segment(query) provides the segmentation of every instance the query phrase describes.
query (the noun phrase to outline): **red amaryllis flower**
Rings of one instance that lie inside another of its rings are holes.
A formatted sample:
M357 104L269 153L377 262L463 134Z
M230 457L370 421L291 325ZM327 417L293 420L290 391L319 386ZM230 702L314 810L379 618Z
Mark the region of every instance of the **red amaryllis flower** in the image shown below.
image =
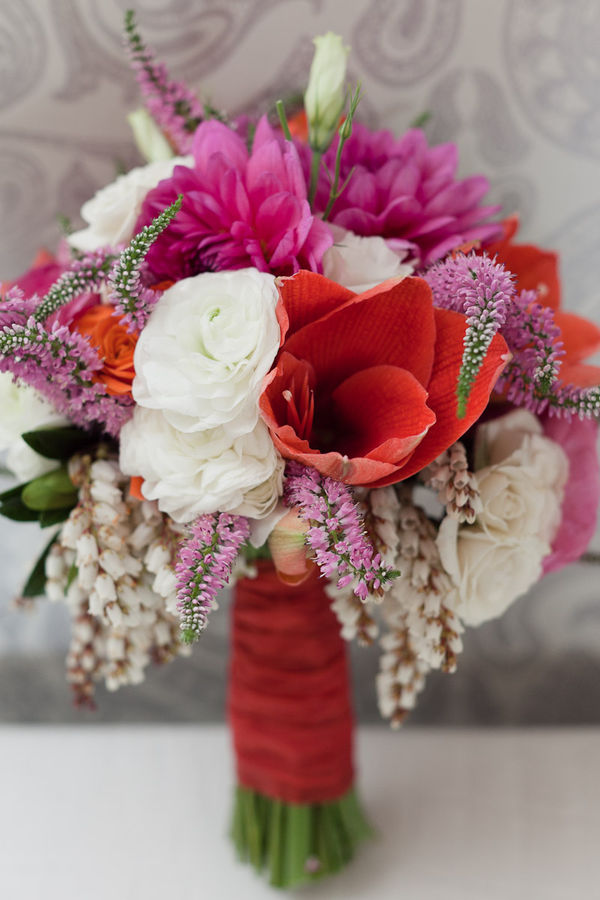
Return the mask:
M283 343L274 369L266 376L260 401L261 414L271 432L274 443L284 457L300 461L348 484L379 486L400 481L419 471L461 436L481 414L509 353L503 337L495 336L471 392L465 418L456 418L456 385L461 364L466 320L462 314L434 308L429 286L420 278L407 278L398 283L387 282L359 295L315 273L303 271L281 280L279 314Z

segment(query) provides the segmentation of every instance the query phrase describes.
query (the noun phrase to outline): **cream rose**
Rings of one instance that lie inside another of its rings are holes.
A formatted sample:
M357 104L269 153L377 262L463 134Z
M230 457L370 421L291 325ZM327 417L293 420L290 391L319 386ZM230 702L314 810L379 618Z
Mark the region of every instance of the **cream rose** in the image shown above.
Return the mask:
M270 369L279 347L280 331L275 312L278 297L274 276L250 268L241 270L205 273L180 281L164 292L137 342L134 360L136 375L133 384L133 395L139 406L162 411L170 424L181 431L190 432L223 427L234 437L253 431L258 420L258 399L262 380Z
M283 462L274 447L266 427L260 420L249 434L233 438L222 428L186 433L174 428L160 411L136 407L133 417L123 428L120 435L120 468L127 475L144 478L142 492L147 499L158 501L159 508L178 522L189 522L201 514L223 511L255 518L264 518L272 512L282 491Z
M568 459L560 446L544 436L538 418L524 410L517 410L478 427L476 457L488 465L475 471L483 505L475 524L459 526L456 520L446 517L441 524L437 541L443 565L459 590L456 611L467 624L476 625L502 614L510 604L529 589L541 575L543 558L550 552L550 546L560 522L561 505L568 474Z
M40 394L28 385L14 382L10 373L0 373L0 451L6 451L5 464L20 482L28 481L56 468L58 463L42 456L29 447L21 437L23 433L45 427L69 424Z
M176 165L192 166L193 161L192 157L176 157L158 161L131 170L100 190L81 207L81 216L89 226L73 233L68 238L68 242L77 249L86 252L105 246L114 246L129 241L133 235L133 230L144 200L149 191L156 187L160 181L170 177Z
M542 561L549 551L550 545L534 535L517 541L492 536L476 526L459 527L458 522L447 516L440 525L437 542L442 562L457 588L457 600L454 610L466 625L475 626L502 615L513 602L528 591L542 574Z
M361 237L337 225L329 225L335 240L334 245L326 251L323 257L323 274L328 278L359 294L389 279L399 280L413 273L413 265L402 261L401 257L389 247L385 240L379 236Z
M528 411L519 409L479 427L477 435L477 456L487 461L486 467L477 471L476 476L484 511L478 516L477 522L488 534L518 540L534 535L550 543L559 525L563 495L569 472L569 464L565 453L557 443L545 437L538 418Z

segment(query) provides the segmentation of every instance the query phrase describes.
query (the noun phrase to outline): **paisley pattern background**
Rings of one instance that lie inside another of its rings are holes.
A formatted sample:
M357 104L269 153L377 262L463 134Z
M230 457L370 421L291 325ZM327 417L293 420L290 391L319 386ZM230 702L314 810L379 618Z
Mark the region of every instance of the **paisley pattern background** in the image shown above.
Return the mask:
M114 176L116 169L139 161L124 117L137 103L136 88L120 45L123 10L134 4L146 39L172 69L222 109L263 111L272 99L302 89L311 60L311 36L331 29L342 33L352 48L350 77L361 79L366 95L360 112L367 122L401 131L423 110L432 113L426 128L431 141L455 140L460 147L462 174L483 172L491 179L491 199L521 213L523 238L561 250L566 302L570 308L599 321L598 270L600 235L600 4L595 0L137 0L0 0L0 274L9 279L24 269L40 244L52 247L58 239L57 211L76 219L80 204ZM579 564L544 580L502 619L469 632L459 671L452 678L434 675L413 722L462 723L600 722L600 570L593 564ZM16 610L10 603L43 538L34 527L0 523L0 720L73 720L60 660L69 635L64 609L42 602L30 611ZM227 655L228 595L192 659L150 673L145 684L108 698L100 691L100 719L206 719L222 717ZM358 712L364 719L376 719L373 682L377 653L356 649L353 656Z

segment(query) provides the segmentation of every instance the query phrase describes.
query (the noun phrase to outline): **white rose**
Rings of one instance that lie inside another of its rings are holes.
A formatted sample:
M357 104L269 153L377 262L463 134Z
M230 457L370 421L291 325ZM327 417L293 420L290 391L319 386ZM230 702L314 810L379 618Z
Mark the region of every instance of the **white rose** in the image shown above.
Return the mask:
M557 443L545 437L537 417L525 410L516 410L479 427L477 435L478 456L491 464L475 472L484 510L477 516L477 524L490 535L517 540L533 535L551 543L560 524L562 503L570 466L565 453Z
M23 433L36 430L43 427L60 426L68 423L38 392L28 385L14 382L10 373L0 373L0 451L6 451L5 464L20 482L28 481L56 468L58 463L42 456L29 447L21 437Z
M501 539L487 533L477 526L459 527L457 520L447 516L440 525L437 541L442 563L457 587L457 601L453 610L468 625L475 626L502 615L513 602L528 591L542 574L542 561L549 551L550 545L536 536L524 537L518 541Z
M255 518L266 517L275 507L282 490L283 462L274 447L265 425L260 420L250 433L233 439L222 427L199 432L185 433L174 428L160 411L136 407L133 417L122 429L120 437L120 466L125 475L140 476L145 480L141 491L147 499L158 501L159 508L178 522L188 522L202 514L223 511Z
M252 431L258 419L258 399L263 378L270 369L279 347L280 331L275 312L278 297L274 276L250 268L241 270L205 273L179 281L163 293L137 343L134 360L136 374L132 390L136 403L147 408L161 410L170 424L181 431L190 432L224 426L233 437Z
M163 180L171 176L176 165L193 166L193 157L175 157L170 159L157 161L131 170L100 190L81 207L81 216L88 223L87 227L69 235L68 242L77 249L86 252L105 246L115 246L129 241L133 235L133 230L146 195Z
M384 239L378 236L362 237L335 225L329 225L335 240L334 245L326 251L323 257L323 274L328 278L359 294L389 279L401 279L412 274L414 268L411 264L403 262L401 256L390 248Z
M314 38L315 52L311 66L308 85L304 97L305 109L309 126L309 138L311 147L321 152L327 149L337 128L344 107L346 92L345 88L346 66L349 47L344 46L341 36L329 32Z

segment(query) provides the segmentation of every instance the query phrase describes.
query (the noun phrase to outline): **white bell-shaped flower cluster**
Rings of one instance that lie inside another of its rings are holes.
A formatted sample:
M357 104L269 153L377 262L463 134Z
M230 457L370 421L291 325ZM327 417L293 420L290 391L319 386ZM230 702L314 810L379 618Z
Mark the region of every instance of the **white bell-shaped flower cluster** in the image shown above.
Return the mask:
M67 663L69 677L81 702L91 702L94 682L103 678L108 689L141 682L149 661L164 662L190 650L178 641L180 631L176 613L176 581L174 565L182 529L158 511L156 504L128 496L129 482L113 459L73 459L70 465L71 478L79 487L79 502L65 523L46 561L47 593L50 599L67 602L72 614L72 640Z

